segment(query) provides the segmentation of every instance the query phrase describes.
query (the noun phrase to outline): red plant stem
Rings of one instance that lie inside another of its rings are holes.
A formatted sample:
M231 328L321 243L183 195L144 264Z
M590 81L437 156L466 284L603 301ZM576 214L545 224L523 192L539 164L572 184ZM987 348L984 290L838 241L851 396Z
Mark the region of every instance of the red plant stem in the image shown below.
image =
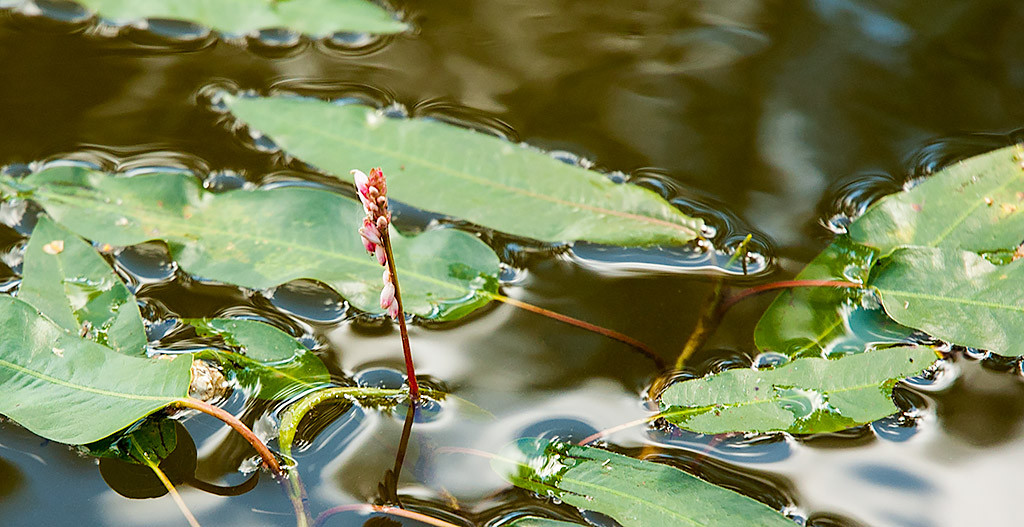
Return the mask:
M829 287L852 288L865 288L864 284L847 281L831 280L788 280L768 283L756 286L743 290L736 294L728 298L722 303L721 310L723 313L740 301L757 294L774 290L802 287Z
M314 525L317 527L321 526L326 519L335 514L352 511L373 512L388 514L415 520L437 527L458 527L457 525L419 513L397 507L366 504L355 504L335 507L327 510L319 515Z
M408 333L399 285L398 277L388 230L386 228L381 231L381 239L386 254L387 264L395 290L395 296L398 307L398 318L408 379L410 387L410 395L414 404L419 401L420 393L413 362L409 340Z
M285 474L274 455L258 436L235 416L221 408L195 398L188 397L176 401L177 405L202 412L217 418L232 428L247 440L259 454L265 463L276 477L283 477Z
M621 342L633 347L652 360L660 370L666 370L666 365L662 358L653 352L646 344L624 334L616 331L549 310L515 299L495 293L491 295L495 300L569 324L604 336Z

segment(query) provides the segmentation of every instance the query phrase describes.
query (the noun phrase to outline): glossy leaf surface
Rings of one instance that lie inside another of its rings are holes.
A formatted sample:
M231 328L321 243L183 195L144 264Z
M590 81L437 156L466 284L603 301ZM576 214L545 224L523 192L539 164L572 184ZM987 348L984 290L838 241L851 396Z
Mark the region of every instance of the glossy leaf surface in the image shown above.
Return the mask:
M365 0L76 0L102 18L120 23L127 23L147 19L172 19L190 21L222 32L243 34L262 29L283 28L315 36L323 36L339 32L393 33L404 31L407 27L375 3Z
M1024 260L1017 260L1005 265L994 265L983 257L971 252L932 248L909 248L898 250L884 262L872 284L880 293L885 310L892 318L903 324L917 328L946 341L965 346L988 350L1007 356L1024 355Z
M700 433L714 434L738 431L766 432L783 431L802 434L832 432L867 423L899 411L891 399L892 390L898 380L920 373L936 360L935 351L924 347L898 347L851 355L837 359L810 358L800 359L772 369L758 370L747 368L733 369L701 378L675 383L664 392L661 399L662 412L668 420L683 428Z
M214 359L234 371L237 379L243 386L256 389L256 396L265 399L283 399L300 392L314 389L330 381L330 375L322 361L292 336L268 324L252 320L234 319L222 319L200 320L191 319L184 321L195 327L200 336L214 336L222 338L233 350L210 349L201 353L201 357Z
M781 353L791 357L825 356L833 349L836 342L849 334L848 318L856 306L860 290L832 287L810 287L785 290L777 296L757 324L754 335L755 343L759 349ZM874 251L851 242L846 237L839 237L796 276L796 280L835 280L866 283L870 269L876 260Z
M678 527L682 526L733 527L740 525L755 527L793 527L793 523L778 512L750 498L704 481L681 470L666 465L638 460L599 449L554 442L537 438L525 438L517 441L503 451L503 456L492 461L492 467L501 475L517 486L544 495L552 496L579 508L596 511L609 516L625 527Z
M101 344L128 355L144 355L147 342L145 330L136 300L105 259L89 244L43 215L39 218L25 251L22 282L18 292L18 298L30 304L71 334L81 334Z
M976 252L1012 249L1021 243L1024 230L1024 148L1018 145L980 155L947 167L909 190L882 199L851 225L850 233L854 241L877 248L885 256L901 246L944 247Z
M166 240L172 256L183 269L200 277L257 289L269 288L299 278L317 279L332 287L358 309L379 314L382 268L363 248L357 230L363 219L362 207L356 201L328 191L299 187L231 191L215 194L205 191L196 178L178 173L159 173L120 178L100 172L76 167L57 167L6 183L43 206L55 220L84 237L100 244L131 245L154 239ZM408 238L393 231L392 239L406 311L437 320L453 320L487 303L497 288L498 258L490 248L473 235L450 229L439 229Z
M579 240L616 245L685 244L698 236L703 222L684 215L654 192L631 184L617 184L601 174L561 162L544 153L482 133L430 119L400 119L384 117L374 109L360 105L340 105L317 100L288 97L261 98L226 97L232 113L253 128L270 136L285 151L351 183L350 169L381 166L387 176L389 197L419 208L467 220L502 232L549 242L569 242Z
M8 296L0 296L0 388L4 395L0 399L0 413L14 420L37 435L65 444L86 444L104 438L187 395L190 381L191 355L183 355L171 360L158 360L125 356L101 345L68 332L49 321L27 303Z

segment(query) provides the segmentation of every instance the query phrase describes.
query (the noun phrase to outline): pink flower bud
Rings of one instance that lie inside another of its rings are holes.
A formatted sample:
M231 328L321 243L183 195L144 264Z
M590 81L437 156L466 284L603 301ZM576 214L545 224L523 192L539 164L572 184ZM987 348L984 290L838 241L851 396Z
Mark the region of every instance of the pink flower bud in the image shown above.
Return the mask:
M383 309L388 309L392 304L396 303L394 283L388 282L384 286L381 292L380 299L380 307Z
M375 255L379 264L382 265L387 265L387 258L385 250L383 246L377 245L375 248Z
M388 315L393 319L397 320L399 316L399 312L398 303L394 301L388 309Z
M390 217L382 215L382 216L377 217L376 221L377 227L379 232L384 232L388 228L388 224L390 221Z
M380 167L370 169L369 180L370 185L376 187L381 195L387 195L387 187L384 175Z
M382 243L380 233L375 224L368 218L364 218L363 226L359 230L359 232L363 238L371 242L376 245L381 245ZM373 252L373 248L369 248L369 252Z
M359 170L353 170L350 171L354 178L358 193L363 196L368 194L369 180L366 174Z

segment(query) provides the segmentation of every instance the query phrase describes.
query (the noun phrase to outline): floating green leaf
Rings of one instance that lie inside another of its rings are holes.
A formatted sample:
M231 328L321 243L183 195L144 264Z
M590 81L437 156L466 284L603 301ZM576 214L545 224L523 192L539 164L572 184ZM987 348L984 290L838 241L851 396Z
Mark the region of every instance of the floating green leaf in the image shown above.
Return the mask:
M976 252L1012 249L1021 243L1024 230L1024 147L1017 145L974 157L946 168L909 190L882 199L851 225L850 234L855 241L879 249L884 257L901 246L944 247Z
M342 401L353 402L359 400L370 403L377 402L396 403L398 399L409 394L404 390L376 388L372 387L357 386L353 387L335 387L317 391L306 396L288 407L281 416L278 441L282 453L287 456L291 455L293 441L303 418L308 412L318 405L330 401Z
M491 464L496 471L515 485L540 494L556 497L578 508L596 511L609 516L625 527L693 526L712 527L734 527L740 525L754 527L792 527L793 523L778 512L750 498L704 481L683 471L666 465L638 460L599 449L549 441L545 439L525 438L515 442L506 449L506 455L495 459Z
M25 250L22 282L18 292L19 299L29 303L71 334L82 334L101 344L128 355L144 355L147 340L144 327L135 297L93 247L65 229L55 224L46 216L40 216Z
M884 309L897 322L923 330L936 337L956 344L988 350L1007 356L1024 355L1024 288L1024 260L1017 260L1005 265L995 265L976 253L936 248L908 248L898 250L880 265L878 276L872 283L881 296Z
M10 296L0 296L0 387L4 395L0 399L0 412L38 435L54 441L70 444L87 444L106 437L189 394L191 355L183 355L171 360L157 360L131 357L117 353L104 346L69 333L51 322L28 304Z
M184 321L193 326L201 336L214 336L222 338L226 344L238 350L234 351L212 349L203 351L200 356L204 358L210 358L230 367L243 386L257 389L256 396L265 399L284 399L297 393L317 389L330 381L329 372L321 360L292 336L268 324L252 320L232 319L218 319L204 320L188 319Z
M204 190L196 178L181 173L159 173L120 178L80 167L55 167L18 180L0 179L0 183L40 204L58 222L91 241L125 246L155 239L166 240L173 257L187 271L204 278L263 289L301 278L317 279L334 288L356 308L378 314L382 268L365 252L356 230L364 216L359 202L324 190L299 187L229 191L217 195ZM473 235L452 229L439 229L408 238L394 232L392 239L406 311L435 320L453 320L487 303L497 291L498 258L491 249Z
M222 32L245 34L262 29L285 28L315 36L324 36L339 32L396 33L408 29L405 24L396 20L386 11L374 3L366 0L76 0L103 18L120 23L128 23L146 19L180 19L200 24Z
M833 432L873 421L899 411L891 399L892 390L898 380L917 374L930 366L936 359L935 351L925 347L898 347L851 355L837 359L809 358L799 359L773 369L756 370L747 368L733 369L701 378L672 384L663 394L661 400L662 413L670 421L683 428L701 433L716 434L736 431L810 433Z
M255 129L267 134L286 152L350 182L350 169L380 166L387 175L390 198L424 209L460 218L500 231L548 242L586 241L619 245L684 244L699 237L703 222L686 216L655 193L635 185L617 184L600 174L561 162L536 150L464 128L429 119L399 119L383 117L377 110L359 105L339 105L317 100L288 97L261 98L225 97L232 113Z

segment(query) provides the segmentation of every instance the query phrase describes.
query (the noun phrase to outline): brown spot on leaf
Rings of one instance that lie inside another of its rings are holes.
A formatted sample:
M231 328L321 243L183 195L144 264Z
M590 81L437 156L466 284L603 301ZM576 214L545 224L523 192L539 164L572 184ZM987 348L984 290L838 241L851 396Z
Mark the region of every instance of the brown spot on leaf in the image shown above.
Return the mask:
M985 197L984 200L987 206L991 206L993 204L993 200L989 197Z
M920 212L922 210L922 206L920 204L914 203L915 204L911 204L911 208L916 212Z

